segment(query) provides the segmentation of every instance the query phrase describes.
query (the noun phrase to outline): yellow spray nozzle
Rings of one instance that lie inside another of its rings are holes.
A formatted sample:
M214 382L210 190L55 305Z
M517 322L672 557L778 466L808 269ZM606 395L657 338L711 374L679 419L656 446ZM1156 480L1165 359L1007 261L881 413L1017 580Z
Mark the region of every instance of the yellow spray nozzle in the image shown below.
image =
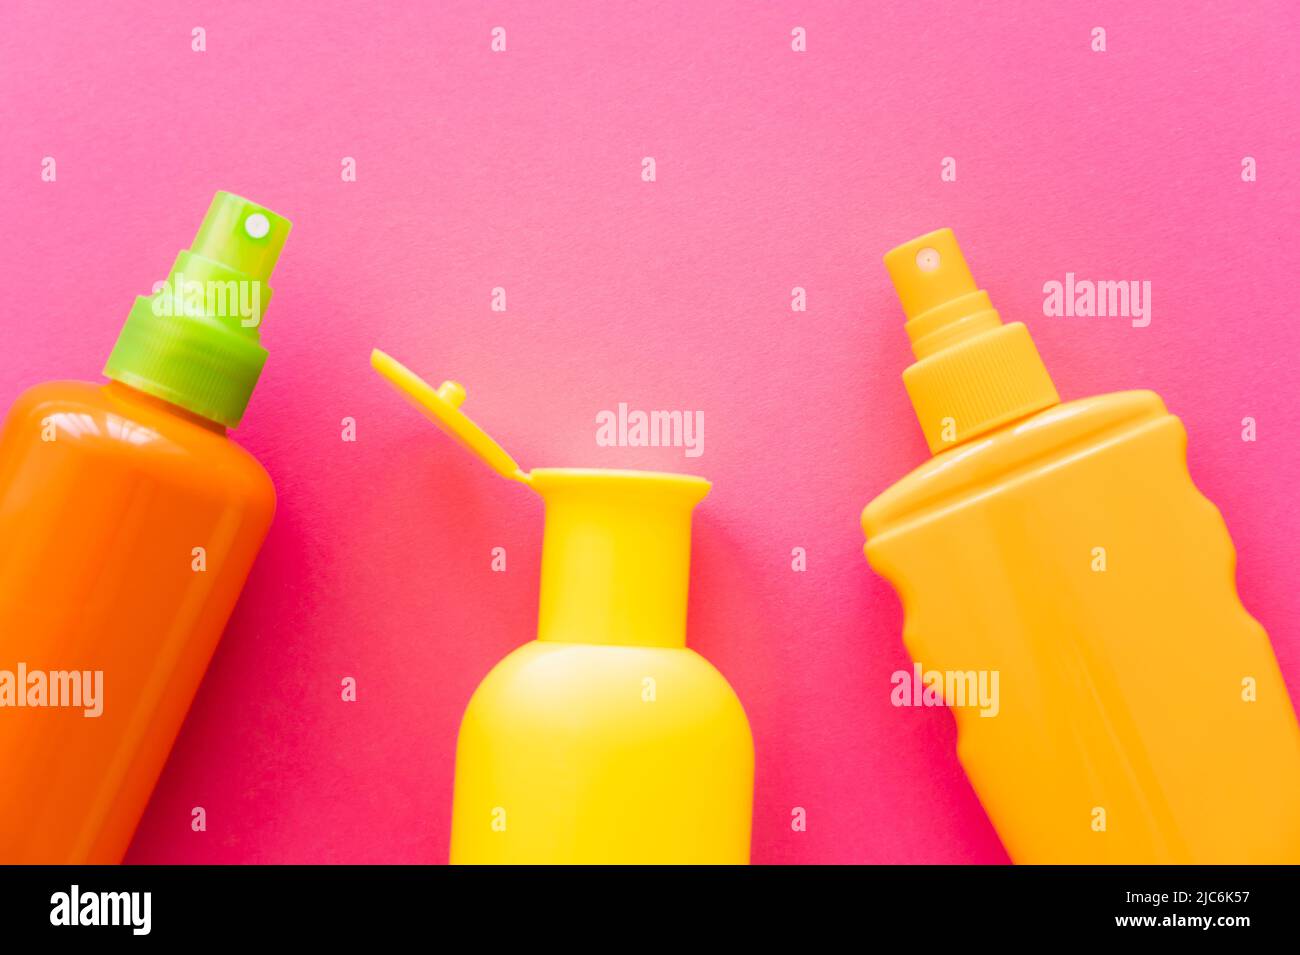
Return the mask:
M1024 324L1003 325L986 292L978 288L952 230L945 228L922 235L889 251L883 259L907 318L906 328L917 361L902 376L931 450L936 453L1056 403L1059 398Z
M944 228L919 237L893 249L884 256L884 261L907 317L913 319L952 300L979 291L951 229Z
M928 233L893 249L884 256L884 261L908 320L906 327L916 357L920 359L979 333L1000 326L1001 320L985 292L979 289L951 229L945 228Z

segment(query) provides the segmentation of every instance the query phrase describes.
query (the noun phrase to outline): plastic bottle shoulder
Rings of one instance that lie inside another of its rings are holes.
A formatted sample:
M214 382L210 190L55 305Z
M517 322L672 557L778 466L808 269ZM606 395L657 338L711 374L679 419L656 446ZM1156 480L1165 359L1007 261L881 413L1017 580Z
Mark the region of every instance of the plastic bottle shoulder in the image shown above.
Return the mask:
M122 386L71 380L59 380L36 384L20 394L11 407L5 425L6 431L27 431L33 441L70 443L88 458L119 456L128 448L141 469L151 469L192 483L200 481L274 508L275 488L262 463L218 428L206 427L143 396L135 396Z
M863 511L861 523L868 540L873 540L928 513L1012 479L1027 471L1058 465L1071 457L1163 420L1182 428L1177 418L1170 415L1161 398L1149 389L1106 394L1055 405L989 434L936 455L877 496Z

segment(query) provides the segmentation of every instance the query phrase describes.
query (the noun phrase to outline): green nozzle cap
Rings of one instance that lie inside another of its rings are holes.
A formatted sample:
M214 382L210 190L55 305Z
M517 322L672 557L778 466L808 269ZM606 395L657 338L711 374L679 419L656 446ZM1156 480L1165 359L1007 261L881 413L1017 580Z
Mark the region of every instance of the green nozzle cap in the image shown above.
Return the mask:
M166 281L150 296L137 297L104 369L104 375L231 428L239 423L267 356L260 342L260 323L272 293L266 282L275 265L292 223L254 202L226 192L217 192L190 249L179 254Z

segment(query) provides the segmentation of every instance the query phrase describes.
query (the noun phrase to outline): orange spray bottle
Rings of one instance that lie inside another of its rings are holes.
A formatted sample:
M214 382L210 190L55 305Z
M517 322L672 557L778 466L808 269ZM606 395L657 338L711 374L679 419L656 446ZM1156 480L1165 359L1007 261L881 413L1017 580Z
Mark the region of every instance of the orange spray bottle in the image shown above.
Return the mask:
M899 592L905 611L904 639L920 676L954 709L961 763L1013 861L1020 863L1293 863L1300 860L1300 729L1267 634L1241 603L1234 584L1235 551L1222 516L1192 483L1186 460L1187 431L1153 391L1130 391L1062 402L1024 323L1003 323L986 292L978 288L951 230L942 229L890 250L884 260L904 308L916 360L902 377L934 457L871 501L863 515L867 559ZM971 705L976 681L1001 689L995 705Z
M241 418L267 354L259 342L260 317L271 293L266 283L290 229L290 222L241 197L218 192L191 248L180 253L165 285L152 296L137 298L104 370L108 384L61 381L37 385L16 398L0 432L0 799L0 863L115 863L121 860L269 526L274 508L274 487L261 465L225 435Z

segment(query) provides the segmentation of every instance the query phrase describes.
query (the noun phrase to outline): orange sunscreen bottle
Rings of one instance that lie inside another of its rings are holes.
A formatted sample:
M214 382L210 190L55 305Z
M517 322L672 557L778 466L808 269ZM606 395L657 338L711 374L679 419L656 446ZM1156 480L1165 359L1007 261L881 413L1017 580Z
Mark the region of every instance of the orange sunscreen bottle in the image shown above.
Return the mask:
M17 397L0 431L0 863L118 863L126 849L272 519L274 488L260 463L225 436L239 422L266 357L257 329L271 290L266 283L290 228L288 220L237 196L218 192L190 250L181 252L162 291L136 300L104 370L109 383L55 382L35 386Z
M884 260L904 307L916 361L902 376L934 458L874 499L862 516L868 561L898 590L905 612L904 640L924 683L952 707L958 727L958 756L1013 861L1025 863L1300 863L1300 730L1266 633L1241 605L1234 583L1235 553L1221 514L1194 486L1187 470L1185 427L1150 390L1115 393L1062 404L1024 324L1003 324L985 292L977 288L950 229L920 237L888 253ZM988 700L979 689L995 686L999 699Z

